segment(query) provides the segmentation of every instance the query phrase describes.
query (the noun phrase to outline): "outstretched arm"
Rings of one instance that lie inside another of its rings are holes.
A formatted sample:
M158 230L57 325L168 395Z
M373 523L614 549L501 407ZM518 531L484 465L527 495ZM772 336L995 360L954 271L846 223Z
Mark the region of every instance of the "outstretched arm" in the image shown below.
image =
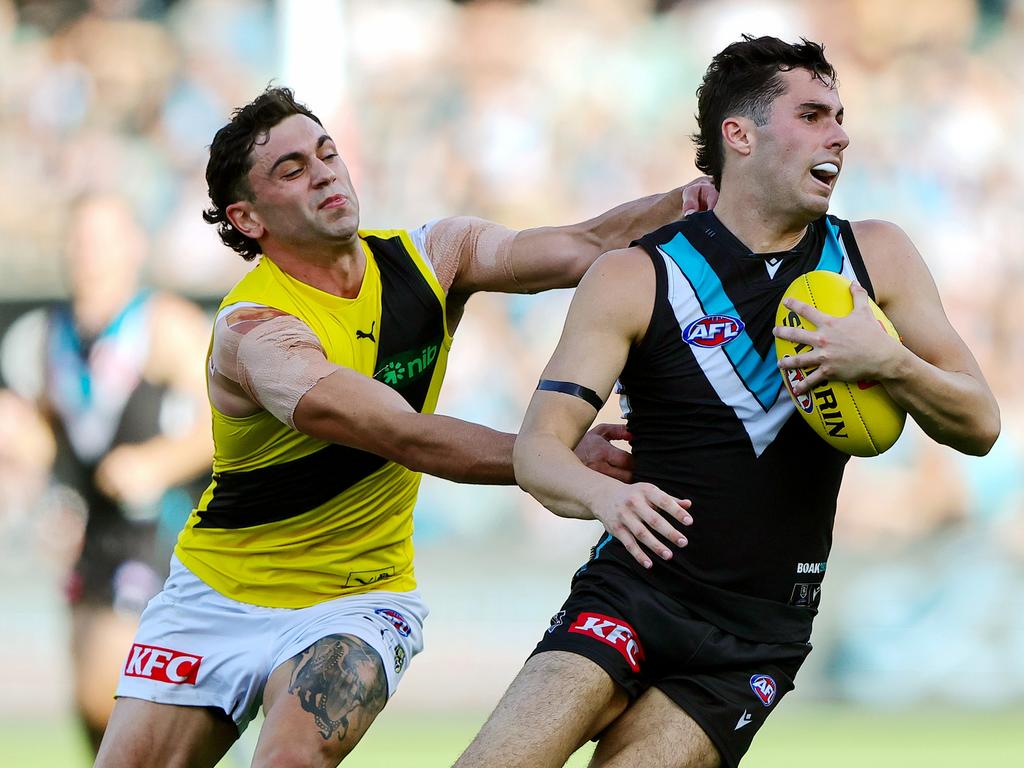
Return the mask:
M597 414L591 392L604 401L627 358L630 347L644 335L653 306L655 278L650 260L636 248L606 254L587 273L574 297L559 344L543 374L543 380L566 382L583 387L588 399L557 391L538 390L534 395L515 446L514 459L517 483L552 511L563 517L598 518L644 567L651 567L651 559L641 546L668 560L673 553L664 541L683 547L687 540L667 520L664 513L687 525L689 501L676 499L646 482L630 485L594 472L583 466L571 450Z
M467 295L477 291L532 293L554 288L573 287L602 253L628 246L633 240L695 211L713 208L718 194L708 177L699 177L685 186L663 194L653 195L620 205L592 219L568 226L542 227L513 232L507 229L508 241L502 243L495 254L479 258L475 250L476 240L468 239L459 256L459 263L451 288L451 293Z
M788 306L818 326L815 332L776 328L776 335L812 345L814 350L786 359L781 365L785 368L819 366L799 387L798 392L807 391L827 379L850 381L872 379L880 381L895 401L908 412L929 436L966 454L983 455L989 451L1000 431L999 408L974 356L946 318L935 283L918 251L900 228L886 221L863 221L852 225L875 288L877 301L902 337L903 345L885 334L870 312L866 291L858 285L853 285L854 310L847 318L831 318L798 301Z
M215 407L230 416L247 416L264 409L293 428L318 439L338 443L379 455L409 468L459 482L513 484L512 455L514 435L450 417L416 412L393 388L346 367L329 362L316 335L300 319L268 307L243 307L227 313L216 323L211 364L210 397ZM595 434L578 446L591 462L611 472L622 472L623 461L605 439Z

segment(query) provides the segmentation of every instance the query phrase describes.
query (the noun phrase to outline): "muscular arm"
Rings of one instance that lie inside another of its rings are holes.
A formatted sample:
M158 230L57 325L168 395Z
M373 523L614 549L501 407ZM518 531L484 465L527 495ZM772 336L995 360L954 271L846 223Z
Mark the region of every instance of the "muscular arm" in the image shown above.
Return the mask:
M451 285L451 293L465 295L478 291L533 293L549 289L575 286L593 263L604 252L628 246L631 241L692 211L712 207L717 199L717 192L706 177L701 177L687 185L663 194L653 195L620 205L590 220L566 226L533 228L516 232L503 229L506 238L481 239L467 238L459 254ZM477 244L488 246L478 251Z
M661 509L681 521L688 521L688 502L681 502L647 483L629 485L594 472L581 464L571 449L596 416L594 406L577 397L557 392L538 391L534 394L515 445L514 462L518 484L552 511L564 517L598 518L646 568L652 564L638 542L668 560L673 552L652 533L652 529L679 547L686 541L660 513ZM653 306L655 278L650 260L636 248L607 254L592 267L576 292L558 345L541 378L572 382L593 390L603 399L608 396L633 344L644 335Z
M489 484L513 484L512 451L515 436L454 418L416 412L396 391L372 378L328 361L316 335L301 320L273 308L248 306L229 311L216 323L210 369L210 398L214 406L227 415L242 417L265 409L287 425L313 437L367 451L417 470L455 481ZM619 433L606 427L593 430L577 445L576 452L596 470L619 477L630 475L628 455L609 444Z
M300 319L267 307L241 307L220 318L215 326L211 396L214 406L234 416L248 415L264 408L288 425L312 437L368 451L413 469L456 481L497 484L512 484L511 451L515 436L445 416L418 413L392 388L358 372L329 362L316 336Z
M296 429L317 438L350 446L379 455L415 470L458 482L490 484L512 484L511 451L515 436L472 423L441 415L418 413L395 391L386 385L346 368L339 368L315 386L299 401L294 417Z
M820 358L819 369L804 383L805 388L813 387L822 379L846 380L875 379L881 382L895 401L905 409L931 438L966 454L983 455L989 451L1000 431L999 409L974 356L946 318L935 283L918 251L903 231L891 223L880 221L854 222L853 229L875 288L876 300L901 335L902 345L881 332L867 307L866 291L854 287L854 310L848 318L826 318L814 351L806 354Z
M948 320L933 279L917 249L901 229L887 222L871 221L854 224L855 235L862 246L868 268L876 287L878 302L900 333L906 346L894 348L896 353L882 371L880 379L894 399L907 411L931 438L965 453L979 455L987 453L998 436L1000 425L998 406L975 358Z

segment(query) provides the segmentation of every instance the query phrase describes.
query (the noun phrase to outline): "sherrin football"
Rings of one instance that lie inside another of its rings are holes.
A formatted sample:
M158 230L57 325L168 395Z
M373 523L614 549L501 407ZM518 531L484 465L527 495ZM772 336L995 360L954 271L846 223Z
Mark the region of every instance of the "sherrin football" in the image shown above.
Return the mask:
M854 456L869 457L882 453L896 442L905 424L906 412L893 401L882 385L874 381L846 382L832 381L824 382L809 392L798 396L793 393L793 385L814 371L807 369L781 370L784 383L798 411L813 430L834 448ZM787 289L783 298L792 297L811 305L826 314L839 317L848 315L853 309L850 281L839 274L818 270L801 275ZM776 317L776 325L814 330L817 326L780 303ZM778 360L809 350L808 346L776 337L775 343ZM869 299L871 310L890 336L899 340L899 334L879 307Z

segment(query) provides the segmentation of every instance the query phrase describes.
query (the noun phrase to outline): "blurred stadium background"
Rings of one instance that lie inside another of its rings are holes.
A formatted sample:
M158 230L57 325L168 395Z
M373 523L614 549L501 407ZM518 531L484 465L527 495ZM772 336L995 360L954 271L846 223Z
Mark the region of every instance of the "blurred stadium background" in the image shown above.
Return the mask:
M1024 295L1020 226L1024 203L1024 159L1018 134L1024 115L1024 2L1017 0L541 0L535 2L408 0L0 0L0 333L26 310L62 296L61 249L69 202L86 188L128 193L150 235L149 281L212 305L246 267L203 222L205 148L232 108L248 101L271 80L291 86L326 121L352 171L367 227L412 227L446 214L470 213L519 227L579 220L626 199L670 188L693 178L694 91L710 56L743 32L822 40L838 69L852 142L832 210L846 218L887 218L907 228L933 271L953 322L978 356L1003 408L1003 435L988 458L965 458L922 439L911 427L888 455L850 463L812 653L793 696L757 739L746 766L897 766L1024 765L1024 433L1023 429L1024 338L1016 329ZM418 508L417 539L421 585L432 607L425 653L415 661L397 698L350 761L352 766L445 765L458 754L531 648L598 532L589 524L556 520L517 489L470 488L428 479ZM54 496L21 409L7 397L0 404L0 759L7 768L86 765L85 747L70 717L66 619L59 587L74 544L47 510ZM475 298L458 333L440 411L514 431L559 331L569 295ZM793 493L799 495L800 459L794 458ZM232 764L244 765L244 744Z

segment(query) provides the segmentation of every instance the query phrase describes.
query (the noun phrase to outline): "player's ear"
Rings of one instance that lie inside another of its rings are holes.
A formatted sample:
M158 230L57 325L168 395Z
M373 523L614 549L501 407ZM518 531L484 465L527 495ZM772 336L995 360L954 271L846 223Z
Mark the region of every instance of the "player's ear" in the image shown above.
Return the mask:
M724 146L727 150L731 149L744 156L749 155L753 147L754 137L753 129L756 125L748 118L737 116L733 116L725 119L722 124L722 133Z
M230 204L225 210L226 216L235 229L247 237L256 240L263 236L265 229L258 214L254 210L251 202L243 200Z

